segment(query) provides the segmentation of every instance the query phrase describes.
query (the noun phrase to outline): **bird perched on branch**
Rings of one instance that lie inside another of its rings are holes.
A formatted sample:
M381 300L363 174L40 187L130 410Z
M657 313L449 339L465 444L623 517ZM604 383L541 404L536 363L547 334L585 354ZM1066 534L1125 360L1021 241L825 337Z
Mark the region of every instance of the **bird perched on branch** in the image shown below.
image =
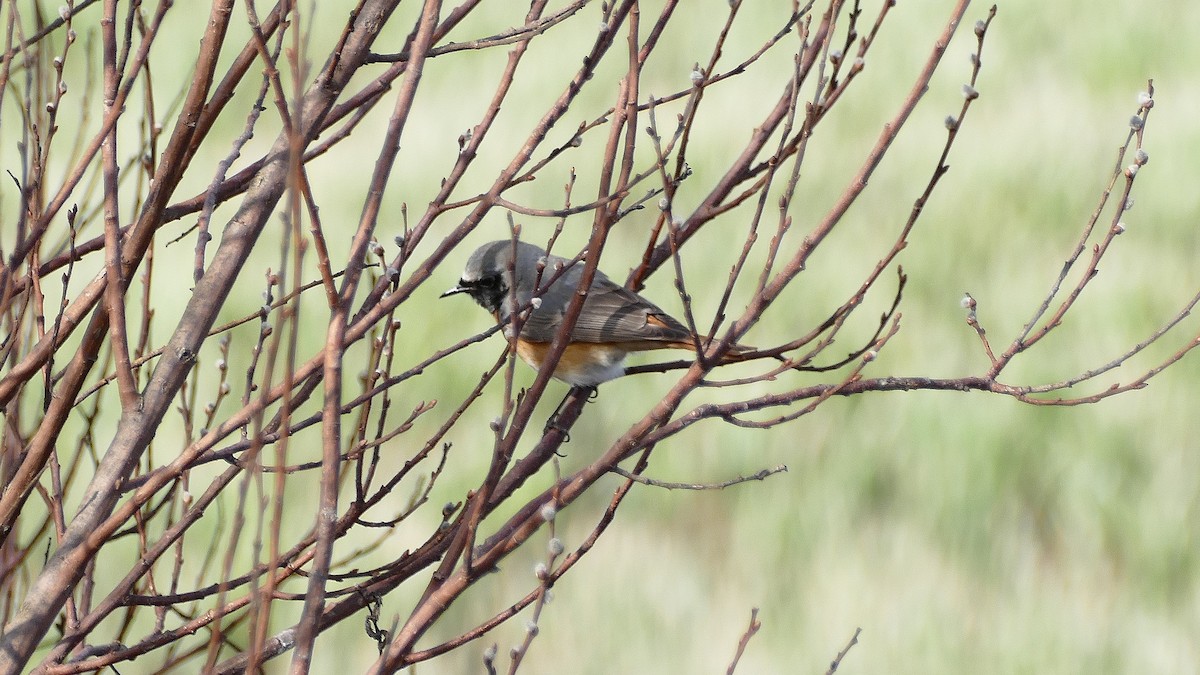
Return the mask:
M518 241L504 240L484 244L471 255L457 285L442 293L441 298L465 292L495 317L512 341L512 316L527 310L514 341L517 354L534 369L540 369L582 277L583 265L547 253L538 246ZM695 350L696 343L690 331L680 322L640 295L617 284L597 269L568 343L552 375L572 385L592 387L625 374L624 363L627 353L668 348ZM744 349L735 346L729 358L736 358Z

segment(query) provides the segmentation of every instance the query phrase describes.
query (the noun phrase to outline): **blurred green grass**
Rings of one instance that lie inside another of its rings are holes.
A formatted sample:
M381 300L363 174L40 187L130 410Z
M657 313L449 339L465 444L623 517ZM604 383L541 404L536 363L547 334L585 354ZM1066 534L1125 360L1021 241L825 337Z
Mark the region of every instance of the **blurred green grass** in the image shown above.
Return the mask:
M717 481L786 463L789 473L713 493L635 488L597 548L557 585L524 668L528 673L721 672L756 606L764 626L748 646L739 673L822 672L858 626L864 631L840 672L1200 672L1200 586L1194 358L1156 378L1147 390L1076 409L1040 409L984 394L892 393L830 401L805 419L769 432L706 424L689 430L657 450L650 475L668 480ZM1179 1L1158 6L1022 0L1002 3L984 51L980 93L950 160L951 167L900 259L908 275L903 328L867 374L953 376L980 373L987 363L957 301L970 290L995 347L1005 345L1033 312L1094 208L1145 80L1153 76L1158 93L1146 136L1151 162L1139 177L1128 227L1066 324L1007 373L1008 382L1040 384L1106 362L1153 330L1190 296L1199 281L1195 266L1200 90L1195 87L1200 7ZM942 119L958 110L980 4L971 9L926 97L858 203L749 342L764 345L820 320L852 290L889 244L934 165L944 134ZM894 9L856 87L814 138L793 214L792 242L822 216L898 105L944 21L947 2L905 0ZM468 53L431 62L385 203L379 241L399 234L403 201L418 213L454 160L456 137L478 119L492 85L500 59ZM688 160L697 171L676 200L677 209L692 206L776 94L789 63L785 52L711 93ZM488 317L461 298L437 302L472 245L507 234L496 212L403 311L402 356L411 362L488 325ZM578 44L550 35L533 53L479 166L506 160L579 59L560 55ZM588 462L670 386L670 374L607 383L573 432L563 470ZM374 157L377 134L362 134L311 167L334 258L347 249L369 172L346 157ZM449 611L425 645L491 615L534 588L533 564L543 556L537 539ZM693 30L670 34L675 46L657 54L643 91L662 94L685 85L692 62L704 60L727 3L707 0L688 5ZM485 424L499 411L501 393L493 388L454 432L451 467L430 503L456 500L479 480L490 446ZM700 310L709 310L729 263L730 239L744 235L744 212L715 223L687 252L688 282ZM395 392L400 410L434 394L453 406L502 349L496 338ZM373 660L374 648L354 619L321 637L314 662L317 672L358 671ZM496 641L502 654L524 637L523 617L418 672L478 672L484 645ZM616 279L630 267L650 217L634 215L614 232L602 267ZM601 488L559 515L559 535L570 549L582 541L609 498ZM779 12L747 0L743 12L763 11L732 34L725 64L756 49ZM889 302L895 278L887 275L833 352L850 350ZM370 560L381 564L420 542L437 513L400 526ZM566 163L514 193L527 204L559 204ZM1124 382L1178 348L1197 328L1194 321L1115 377ZM261 304L262 276L246 275L226 318L252 313ZM179 317L178 288L161 287L154 297L160 339ZM593 112L614 96L619 67L598 74L583 96ZM518 22L520 11L497 10L453 36L464 40ZM159 270L188 269L191 241L158 252ZM646 293L672 311L679 306L666 274L652 279ZM298 498L289 509L288 535L305 531L312 504ZM264 238L257 266L279 268L276 229ZM416 586L386 598L382 623L404 609ZM596 178L584 155L575 203L585 201ZM563 248L582 245L589 218L569 222ZM418 420L410 438L422 439L444 419L438 411ZM415 442L403 437L385 447L397 464L410 455ZM584 117L572 113L551 135L562 143ZM246 365L247 337L236 337L231 373ZM477 169L460 195L485 189L491 174ZM555 383L534 421L542 420L566 388ZM548 230L551 223L521 218L530 238ZM303 335L300 354L312 353L324 335ZM323 327L324 311L316 301L304 308ZM297 457L316 456L316 446L296 443ZM380 109L366 122L383 129L387 111ZM212 176L189 175L190 187L200 190ZM296 618L281 611L272 621L280 629ZM458 216L449 213L434 231L447 231ZM272 136L259 132L245 158ZM594 30L585 16L572 30ZM533 379L521 365L518 383Z

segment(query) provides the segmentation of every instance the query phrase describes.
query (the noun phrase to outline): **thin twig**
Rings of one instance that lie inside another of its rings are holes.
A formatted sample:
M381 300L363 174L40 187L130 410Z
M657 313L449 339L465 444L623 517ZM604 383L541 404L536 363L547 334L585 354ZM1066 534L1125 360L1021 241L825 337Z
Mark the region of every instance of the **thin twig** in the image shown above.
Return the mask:
M727 675L733 675L740 660L749 642L760 629L762 624L757 618L759 609L756 607L751 609L750 620L746 630L740 638L734 657L727 669Z
M699 491L708 490L721 490L736 485L752 481L761 481L772 475L788 471L788 466L780 465L773 468L763 469L749 476L740 476L717 483L690 483L663 481L631 473L620 467L611 467L610 472L642 484L672 490L678 489Z

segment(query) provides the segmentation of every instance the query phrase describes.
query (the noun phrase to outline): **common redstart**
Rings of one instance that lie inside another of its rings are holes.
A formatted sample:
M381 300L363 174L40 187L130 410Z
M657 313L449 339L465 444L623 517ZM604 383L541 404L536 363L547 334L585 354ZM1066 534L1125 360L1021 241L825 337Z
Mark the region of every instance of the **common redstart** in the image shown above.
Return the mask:
M531 307L515 341L516 353L528 364L539 370L577 288L583 271L583 264L572 265L555 280L560 268L571 263L565 258L548 254L540 247L519 241L514 244L510 239L483 244L470 257L458 283L439 297L466 293L491 313L501 325L509 326L513 313ZM638 294L618 285L597 269L568 343L553 373L554 377L575 386L593 386L623 375L625 357L631 352L670 348L695 350L692 334L684 325ZM535 298L535 282L540 286L540 296ZM539 261L545 262L539 281ZM512 338L510 326L506 332Z

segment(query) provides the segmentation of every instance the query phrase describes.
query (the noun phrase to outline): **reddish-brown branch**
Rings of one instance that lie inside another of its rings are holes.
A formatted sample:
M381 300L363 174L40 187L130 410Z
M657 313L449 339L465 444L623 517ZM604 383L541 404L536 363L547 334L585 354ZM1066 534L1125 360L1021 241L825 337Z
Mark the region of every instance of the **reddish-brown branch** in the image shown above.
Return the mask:
M128 285L123 273L120 236L118 232L119 220L117 161L117 132L114 124L105 136L101 145L104 191L105 266L107 277L105 292L105 302L109 327L110 346L113 351L121 402L125 409L139 405L139 395L130 360L128 335L126 323L125 291ZM115 0L105 0L101 23L103 49L105 117L116 117L108 101L116 102L121 74L118 70L116 24L117 4Z
M308 672L318 627L317 620L325 603L325 587L336 533L340 474L342 350L366 251L376 224L378 211L391 169L399 150L400 138L416 95L426 57L433 41L441 5L440 0L425 0L411 48L413 57L407 62L407 74L385 135L349 257L349 264L327 332L323 377L325 385L322 420L322 463L318 512L315 519L316 547L290 671L298 675Z
M741 637L738 643L734 657L727 670L727 675L733 675L740 660L753 636L761 629L761 623L758 619L758 608L752 608L749 624L746 630Z

